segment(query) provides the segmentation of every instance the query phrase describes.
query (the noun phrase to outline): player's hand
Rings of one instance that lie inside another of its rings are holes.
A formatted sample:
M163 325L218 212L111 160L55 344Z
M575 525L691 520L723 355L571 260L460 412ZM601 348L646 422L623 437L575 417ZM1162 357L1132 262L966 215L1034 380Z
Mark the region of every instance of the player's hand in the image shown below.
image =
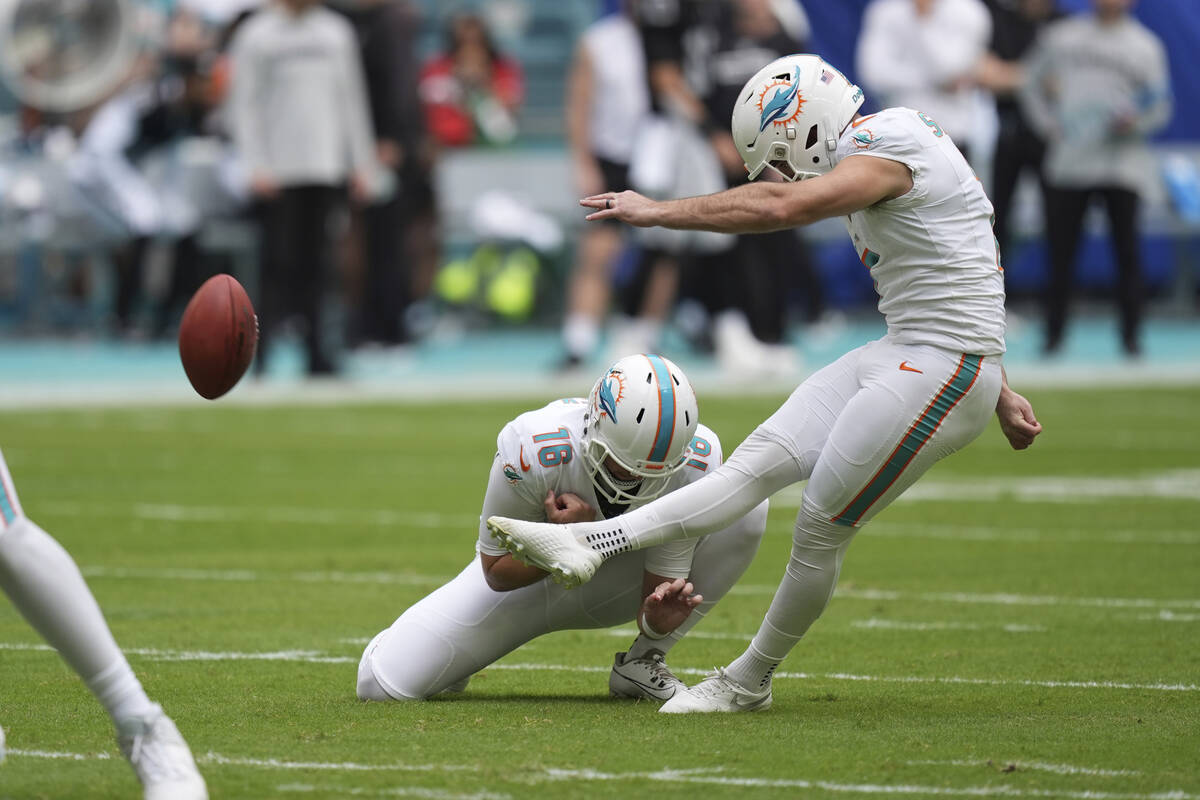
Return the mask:
M563 493L556 496L553 490L549 490L543 504L546 515L547 521L554 524L564 524L578 522L589 522L595 519L595 509L578 496L572 493Z
M1041 424L1037 422L1032 406L1028 400L1006 386L1002 388L996 408L996 412L1002 431L1014 449L1021 450L1029 447L1042 430Z
M664 634L673 631L687 619L693 609L703 601L702 595L694 593L694 585L681 577L669 582L665 581L657 586L651 594L646 597L642 605L642 618L655 632Z
M591 221L615 219L640 227L649 227L657 224L652 213L657 203L633 191L624 191L619 193L608 192L583 198L579 201L581 206L598 210L587 215L584 219Z

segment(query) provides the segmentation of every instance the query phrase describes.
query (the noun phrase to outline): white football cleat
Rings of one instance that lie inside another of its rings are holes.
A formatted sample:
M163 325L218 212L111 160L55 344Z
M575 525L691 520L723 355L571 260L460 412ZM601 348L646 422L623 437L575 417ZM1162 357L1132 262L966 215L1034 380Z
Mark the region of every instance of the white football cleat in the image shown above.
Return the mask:
M145 800L207 800L208 796L205 783L196 766L191 751L172 720L156 704L154 712L144 717L122 721L118 727L118 741L122 752L129 761L143 786Z
M591 579L603 560L600 554L577 541L567 526L518 520L496 516L487 519L487 525L492 534L503 547L517 559L550 572L554 580L566 588L576 587Z
M665 663L665 657L662 651L651 649L644 658L634 659L626 659L627 653L623 652L616 653L609 681L610 695L618 697L663 701L668 700L679 690L687 689L685 684L672 673Z
M700 713L723 712L763 711L771 707L772 695L770 686L762 693L751 692L728 678L723 669L719 668L696 686L680 688L659 710L660 713Z

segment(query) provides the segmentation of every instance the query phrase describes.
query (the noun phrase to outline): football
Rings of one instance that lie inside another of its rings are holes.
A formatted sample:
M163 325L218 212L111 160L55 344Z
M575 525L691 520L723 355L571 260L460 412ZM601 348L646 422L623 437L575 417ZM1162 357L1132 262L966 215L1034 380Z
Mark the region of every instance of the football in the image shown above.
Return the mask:
M219 274L209 279L199 288L186 307L179 330L179 352L184 371L196 392L206 399L215 399L227 393L242 377L255 355L258 337L258 321L249 297L239 282L228 274Z

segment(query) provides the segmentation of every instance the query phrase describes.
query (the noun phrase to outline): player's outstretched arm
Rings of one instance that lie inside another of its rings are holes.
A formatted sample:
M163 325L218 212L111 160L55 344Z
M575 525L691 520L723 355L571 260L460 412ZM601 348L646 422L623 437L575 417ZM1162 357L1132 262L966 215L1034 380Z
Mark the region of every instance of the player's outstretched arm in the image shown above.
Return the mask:
M844 158L829 174L795 183L757 182L709 195L658 202L632 191L596 195L579 200L581 205L595 210L585 218L590 221L616 219L640 227L658 226L676 229L693 229L729 233L756 233L774 231L812 223L822 219L846 215L902 195L912 188L912 177L907 167L898 162L882 158L859 156Z
M1036 419L1031 403L1024 397L1012 390L1008 385L1006 374L1002 373L1002 385L996 408L996 413L1003 432L1013 449L1020 450L1028 448L1042 431L1042 426Z

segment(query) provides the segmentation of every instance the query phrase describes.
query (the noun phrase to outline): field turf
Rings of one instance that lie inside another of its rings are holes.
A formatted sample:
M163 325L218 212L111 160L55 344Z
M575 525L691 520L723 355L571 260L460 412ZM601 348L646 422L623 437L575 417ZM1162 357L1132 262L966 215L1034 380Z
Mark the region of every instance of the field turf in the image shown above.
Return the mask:
M1031 451L1014 454L994 426L974 445L942 463L857 537L827 612L780 670L773 709L764 714L670 717L607 696L607 670L634 630L565 632L536 640L476 677L461 697L410 704L362 704L354 696L355 665L367 639L471 559L477 514L498 428L518 412L548 400L324 408L209 405L183 408L0 413L0 439L27 513L72 551L152 697L162 702L191 743L215 798L364 797L487 798L679 795L702 797L973 797L1129 799L1200 797L1200 392L1179 389L1030 391L1047 432ZM116 749L109 721L80 683L5 601L0 603L0 718L11 752L0 770L0 798L137 797L137 783ZM737 588L669 658L689 679L736 656L756 629L785 563L798 491L776 497L762 549ZM702 415L732 449L782 398L701 398Z

